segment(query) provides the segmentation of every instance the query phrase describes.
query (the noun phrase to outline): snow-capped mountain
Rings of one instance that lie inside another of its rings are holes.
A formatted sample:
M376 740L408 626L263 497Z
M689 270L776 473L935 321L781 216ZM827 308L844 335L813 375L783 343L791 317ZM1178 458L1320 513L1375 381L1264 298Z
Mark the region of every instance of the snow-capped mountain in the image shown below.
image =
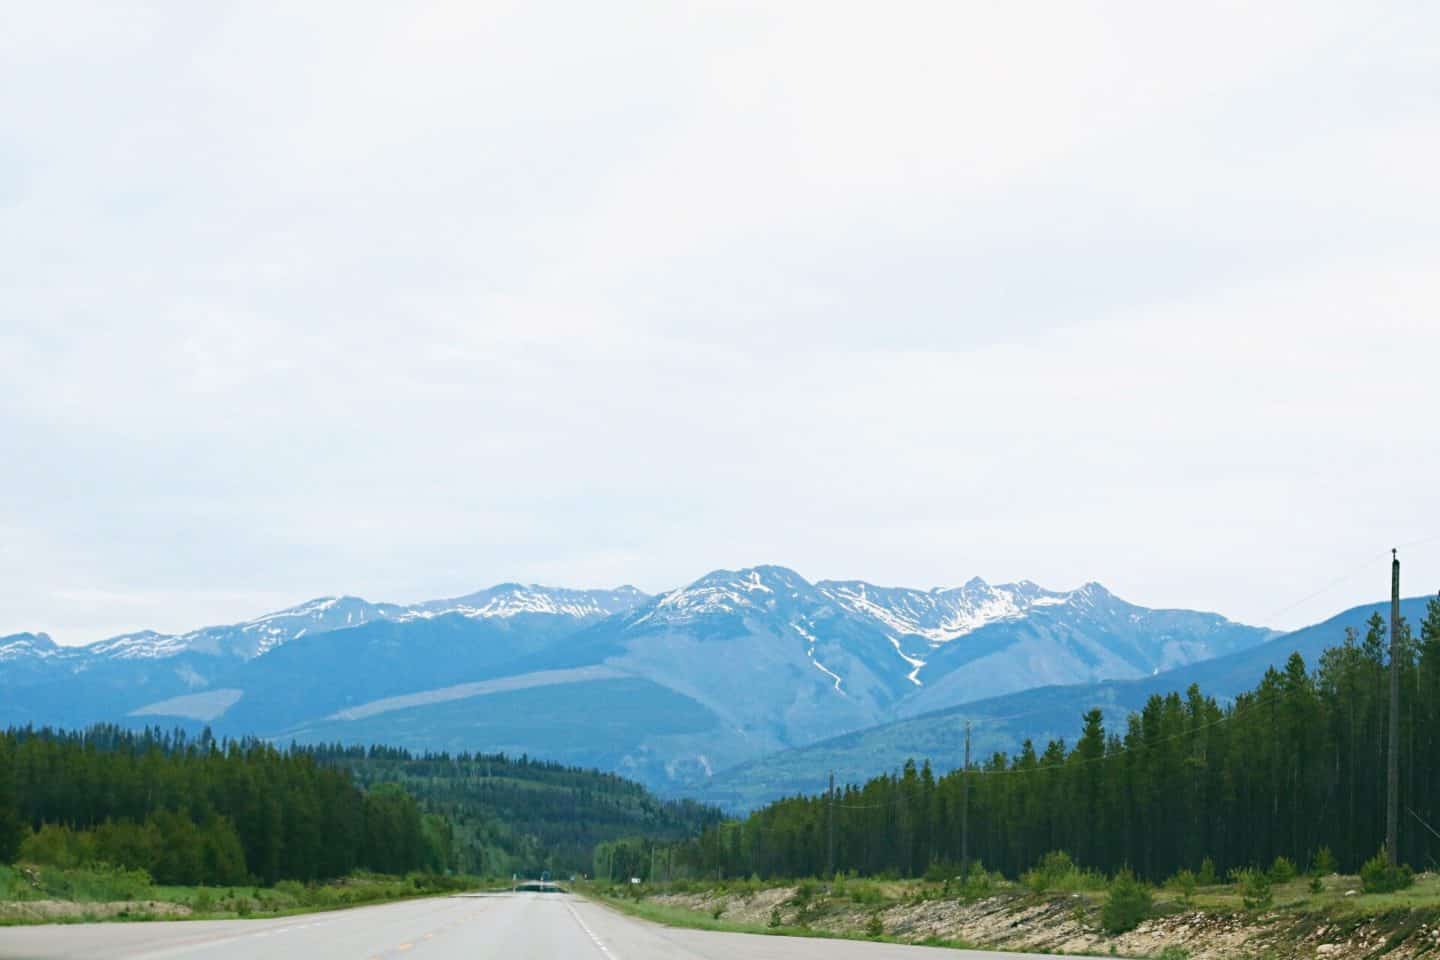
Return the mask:
M427 618L452 613L472 618L507 618L531 614L572 617L578 620L596 619L627 611L648 599L648 595L629 585L610 590L578 590L506 583L467 596L446 600L430 601L407 608L396 618L403 619Z
M21 633L0 638L0 663L10 659L18 659L24 657L47 658L55 655L61 650L46 633Z
M474 619L507 619L531 614L568 618L582 624L631 609L648 597L629 585L612 590L576 590L507 583L458 598L427 601L409 605L375 603L353 596L323 597L236 624L207 627L181 634L139 631L76 647L58 647L46 634L21 634L0 640L0 663L24 657L55 657L67 661L126 660L163 660L187 653L253 659L304 636L346 629L377 621L429 619L452 614Z
M990 623L1023 618L1032 608L1066 603L1073 594L1046 590L1029 581L992 586L976 576L959 588L923 590L879 587L860 581L819 581L816 588L847 610L872 620L896 634L923 638L932 646L937 646L968 634Z
M406 605L374 603L355 597L325 597L241 623L170 635L144 631L81 647L60 647L41 634L0 639L0 722L76 725L97 721L210 724L219 732L311 741L384 742L422 749L507 751L605 767L672 791L758 757L900 718L1038 686L1136 678L1259 644L1273 634L1201 612L1149 610L1126 603L1093 583L1065 592L1026 582L992 585L976 578L948 590L882 587L858 580L812 582L782 566L714 571L684 586L652 597L633 588L573 590L507 583L461 597Z

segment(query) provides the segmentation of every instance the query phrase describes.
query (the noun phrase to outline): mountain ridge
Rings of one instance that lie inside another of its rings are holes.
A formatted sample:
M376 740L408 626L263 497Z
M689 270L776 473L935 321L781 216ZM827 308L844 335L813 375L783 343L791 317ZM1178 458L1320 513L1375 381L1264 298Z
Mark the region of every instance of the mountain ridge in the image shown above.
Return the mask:
M1092 580L1071 591L1051 591L1030 581L992 585L977 577L949 588L882 587L860 580L808 580L789 567L763 565L715 571L653 597L631 587L588 592L507 582L457 598L404 605L376 604L351 596L318 598L238 624L169 635L140 631L83 648L50 649L35 640L0 646L0 722L81 724L100 721L212 726L219 732L315 743L382 741L414 749L503 750L610 769L672 794L703 787L714 774L760 758L924 712L1044 684L1139 678L1176 663L1192 663L1266 641L1274 632L1197 611L1154 611L1126 603Z
M323 596L236 623L207 626L175 635L146 629L76 645L59 645L46 633L22 633L0 638L0 664L4 664L10 641L17 641L12 656L25 652L18 642L23 638L42 638L57 652L72 659L96 654L113 659L161 659L187 652L212 653L238 652L243 659L255 658L304 635L359 626L373 620L430 619L450 612L478 619L511 617L529 613L546 613L576 617L609 616L649 597L629 584L611 589L573 589L507 582L457 597L402 604L369 601L353 595ZM249 635L252 644L236 643L237 638Z
M1219 657L1199 661L1146 677L1062 686L1042 686L923 712L760 758L724 771L698 793L703 799L733 810L744 810L781 796L822 791L832 772L840 782L859 782L902 766L907 759L928 759L938 776L961 765L966 723L972 726L974 756L982 759L997 751L1013 752L1028 738L1041 750L1049 739L1072 740L1081 730L1083 713L1101 708L1108 730L1122 730L1129 714L1142 708L1150 696L1184 692L1192 685L1223 703L1254 686L1269 667L1281 668L1292 653L1299 653L1313 671L1323 650L1343 643L1347 626L1363 633L1363 624L1374 612L1388 618L1389 603L1371 603L1350 608L1315 624L1275 636L1263 643ZM1412 625L1421 621L1432 596L1402 598L1401 615Z

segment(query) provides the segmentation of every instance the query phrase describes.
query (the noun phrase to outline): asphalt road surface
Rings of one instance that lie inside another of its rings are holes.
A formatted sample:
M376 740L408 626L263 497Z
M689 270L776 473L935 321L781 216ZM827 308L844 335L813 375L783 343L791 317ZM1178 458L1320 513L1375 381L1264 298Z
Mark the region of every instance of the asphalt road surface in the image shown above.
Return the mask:
M488 960L929 960L1015 960L1016 954L950 950L862 942L709 932L668 928L629 918L602 906L570 895L519 893L429 899L281 919L83 924L0 928L0 958L7 960L113 960L191 958L214 960Z

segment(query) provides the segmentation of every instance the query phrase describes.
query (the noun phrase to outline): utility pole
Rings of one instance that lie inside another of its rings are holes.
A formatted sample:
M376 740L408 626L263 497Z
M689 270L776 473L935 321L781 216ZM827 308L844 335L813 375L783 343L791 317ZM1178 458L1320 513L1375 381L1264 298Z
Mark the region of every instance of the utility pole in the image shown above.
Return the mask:
M969 773L971 753L971 723L967 720L965 726L965 736L964 765L962 770L962 877L968 882L969 863L968 850L968 818L969 796Z
M1386 850L1389 864L1394 867L1398 862L1398 818L1400 691L1400 565L1397 551L1392 549L1391 613L1390 622L1390 686L1386 832Z
M835 873L835 788L834 773L832 769L829 778L828 805L827 878L833 880Z

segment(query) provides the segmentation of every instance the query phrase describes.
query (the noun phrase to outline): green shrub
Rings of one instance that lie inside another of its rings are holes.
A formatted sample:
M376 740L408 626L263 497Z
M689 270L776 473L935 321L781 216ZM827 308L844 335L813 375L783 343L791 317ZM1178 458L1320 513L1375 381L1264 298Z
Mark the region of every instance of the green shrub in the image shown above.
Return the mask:
M1149 887L1139 881L1129 869L1122 869L1111 883L1101 915L1101 924L1106 933L1113 935L1132 930L1149 917L1153 906L1153 899Z
M1309 883L1309 889L1312 894L1319 894L1323 892L1324 886L1322 875L1317 873L1311 875Z
M1293 881L1297 874L1296 868L1290 860L1283 856L1277 856L1268 873L1273 884L1284 884Z
M202 886L197 891L191 905L192 910L197 913L206 914L214 911L215 903L213 895L210 889Z
M884 927L883 922L879 913L874 913L868 919L865 930L867 938L878 939L884 935Z
M1389 893L1412 886L1414 878L1413 871L1408 865L1402 864L1391 867L1388 861L1384 847L1361 867L1362 890L1366 893Z
M781 927L783 924L780 908L776 906L771 910L768 922L768 926L773 929Z
M1083 870L1075 864L1069 854L1063 851L1053 851L1046 854L1037 865L1021 876L1021 882L1035 894L1041 894L1051 891L1075 892L1080 890L1105 889L1107 885L1104 878L1095 872Z
M1311 873L1316 876L1323 877L1336 873L1338 868L1334 855L1328 846L1322 846L1316 852L1312 862Z
M1265 871L1247 868L1235 872L1245 908L1249 910L1265 910L1273 904L1273 893L1270 875Z
M1166 884L1178 893L1184 903L1189 904L1198 885L1198 881L1195 873L1188 869L1181 869Z
M1202 887L1215 886L1218 882L1218 877L1214 863L1211 858L1207 857L1202 860L1197 876L1198 885Z
M151 876L143 870L129 870L102 864L88 867L71 869L40 867L36 873L37 888L52 898L84 902L101 902L146 899L153 895Z
M74 831L64 825L44 824L38 830L24 838L19 848L19 860L40 865L70 868L91 865L95 860L94 834L84 831Z
M873 906L884 902L886 898L882 889L877 884L861 881L857 881L846 884L846 891L850 900L856 904Z
M979 899L989 896L1004 879L998 872L994 873L985 870L982 865L977 862L972 865L969 876L961 885L959 889L961 898L972 900Z
M1155 954L1153 960L1189 960L1189 952L1184 948L1173 944L1162 949L1159 953Z
M1074 872L1076 868L1072 859L1066 851L1053 851L1044 855L1036 866L1021 876L1021 882L1034 893L1041 894L1053 887L1057 880Z

